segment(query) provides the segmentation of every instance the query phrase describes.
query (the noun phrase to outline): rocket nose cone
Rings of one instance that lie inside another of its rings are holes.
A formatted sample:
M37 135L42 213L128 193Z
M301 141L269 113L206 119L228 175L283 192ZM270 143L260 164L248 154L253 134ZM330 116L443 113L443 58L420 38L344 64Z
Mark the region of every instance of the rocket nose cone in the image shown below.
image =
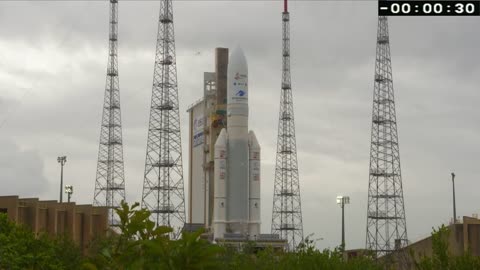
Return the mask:
M215 143L215 146L225 146L227 143L228 138L227 137L227 132L225 128L223 128L220 133Z
M249 131L248 137L250 146L254 148L260 148L260 146L256 137L255 133L253 131Z
M234 112L231 109L234 104L248 104L248 68L246 58L243 52L243 50L238 47L234 49L230 55L228 66L227 91L227 102L229 109L227 107L227 115L232 113L244 115L248 115L248 110L244 108L242 112L238 111ZM227 126L231 125L229 119L227 122Z
M237 65L239 65L247 67L247 63L246 58L244 52L240 47L236 47L232 52L230 58L230 63L234 63Z

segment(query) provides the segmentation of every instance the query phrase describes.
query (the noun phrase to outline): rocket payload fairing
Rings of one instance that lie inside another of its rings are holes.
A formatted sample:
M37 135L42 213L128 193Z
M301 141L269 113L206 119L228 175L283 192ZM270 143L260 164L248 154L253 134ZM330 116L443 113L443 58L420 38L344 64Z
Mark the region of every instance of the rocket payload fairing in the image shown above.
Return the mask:
M231 53L228 66L227 103L227 128L222 129L215 144L214 181L214 212L213 223L214 239L223 238L225 233L240 234L246 236L251 240L256 240L260 233L260 147L253 131L248 132L248 69L246 59L242 50L238 48Z

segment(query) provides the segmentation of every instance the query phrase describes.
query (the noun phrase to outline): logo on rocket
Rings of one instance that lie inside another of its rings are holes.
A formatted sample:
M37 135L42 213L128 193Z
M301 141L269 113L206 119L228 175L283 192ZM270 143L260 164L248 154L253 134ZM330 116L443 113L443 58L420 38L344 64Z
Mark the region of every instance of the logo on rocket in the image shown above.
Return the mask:
M247 78L247 75L243 74L241 74L238 72L237 71L234 77L235 80L239 80L243 78Z
M236 96L242 97L245 96L246 93L244 92L246 91L240 90L236 93Z

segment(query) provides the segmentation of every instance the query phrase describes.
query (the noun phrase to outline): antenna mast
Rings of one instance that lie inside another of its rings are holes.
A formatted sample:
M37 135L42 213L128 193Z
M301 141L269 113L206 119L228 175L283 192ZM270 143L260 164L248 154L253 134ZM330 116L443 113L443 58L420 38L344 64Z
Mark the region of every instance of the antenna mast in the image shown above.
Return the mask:
M120 102L120 96L118 72L117 50L118 46L118 0L110 0L109 40L109 51L106 82L101 129L94 196L94 200L93 204L97 206L105 206L109 208L108 221L110 226L117 226L119 221L114 209L120 207L120 203L125 200L125 186L121 119Z
M181 145L177 76L172 0L161 0L160 5L160 10L154 70L152 94L147 145L142 200L142 207L147 209L152 213L152 217L157 226L162 225L174 228L173 238L177 236L186 221L185 214L184 188Z
M288 240L288 250L294 250L303 239L303 229L301 204L296 143L294 117L293 99L291 86L290 63L290 35L289 16L287 0L284 0L284 11L282 14L283 35L282 40L282 71L281 94L277 146L273 201L272 216L271 233L280 235L280 238Z
M378 22L376 56L372 122L368 200L367 221L366 248L374 252L377 257L387 254L407 245L407 234L400 164L400 159L396 119L390 50L387 16L379 16Z

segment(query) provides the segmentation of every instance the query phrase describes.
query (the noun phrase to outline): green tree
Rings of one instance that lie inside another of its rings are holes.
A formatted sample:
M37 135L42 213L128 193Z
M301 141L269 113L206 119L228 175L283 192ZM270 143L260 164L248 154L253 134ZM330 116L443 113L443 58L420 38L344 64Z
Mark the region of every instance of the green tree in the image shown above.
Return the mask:
M0 214L0 269L50 269L54 270L67 269L80 269L82 262L82 257L80 249L69 239L63 236L51 238L45 234L41 234L36 237L34 233L27 227L10 222L5 214Z
M176 241L170 241L167 251L164 258L169 258L163 262L164 269L175 270L190 269L194 270L213 269L219 269L218 257L224 250L220 247L216 245L213 245L206 240L200 238L201 234L203 234L205 230L200 230L193 233L182 233L182 237Z
M216 260L218 254L224 250L219 247L212 245L208 241L200 239L201 231L193 233L183 233L181 239L177 240L170 240L168 236L172 229L168 227L162 226L155 227L155 223L150 220L150 212L145 209L137 209L140 204L136 203L131 206L123 202L120 209L116 210L120 220L119 233L112 233L107 237L99 240L92 246L91 253L90 262L84 265L85 269L114 269L116 270L143 269L147 270L152 269L215 269L218 264Z
M119 228L119 233L112 230L108 236L94 241L90 249L90 262L83 265L87 269L124 270L131 269L156 269L154 268L149 268L152 260L157 261L161 259L152 256L152 252L156 255L161 255L160 247L166 246L168 239L167 235L171 232L171 228L160 226L156 228L154 222L149 220L150 212L145 209L137 209L140 203L135 203L130 207L127 203L122 202L121 207L115 210L120 220Z

